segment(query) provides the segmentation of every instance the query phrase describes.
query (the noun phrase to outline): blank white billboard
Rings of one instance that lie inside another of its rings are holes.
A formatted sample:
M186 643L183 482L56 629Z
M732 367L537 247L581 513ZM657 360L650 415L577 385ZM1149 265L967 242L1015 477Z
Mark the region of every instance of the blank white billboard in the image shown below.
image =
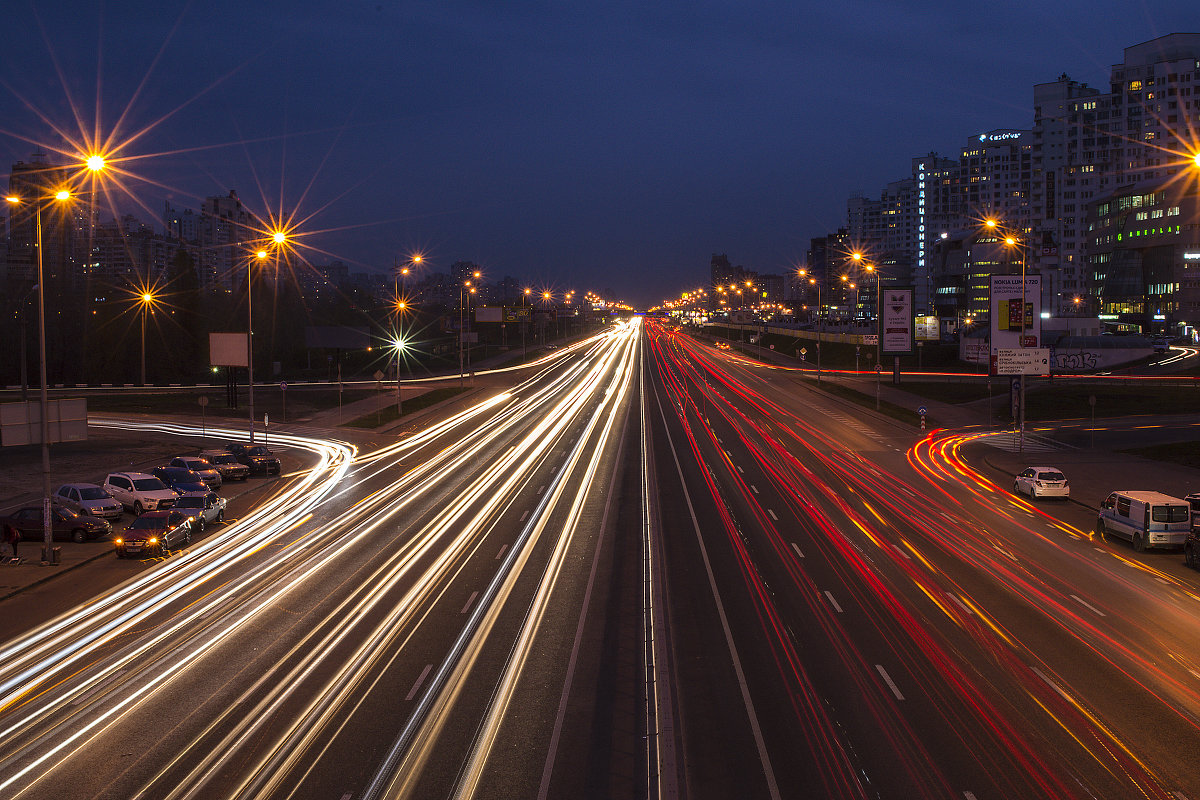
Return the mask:
M209 333L210 351L210 366L248 367L247 333Z

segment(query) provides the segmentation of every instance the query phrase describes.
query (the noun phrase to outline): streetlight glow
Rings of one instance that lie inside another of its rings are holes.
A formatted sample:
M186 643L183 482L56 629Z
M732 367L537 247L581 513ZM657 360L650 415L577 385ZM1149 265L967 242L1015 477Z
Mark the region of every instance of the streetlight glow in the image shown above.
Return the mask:
M271 237L275 244L281 244L285 243L287 237L285 232L281 231L275 231Z
M69 191L65 190L59 190L55 195L55 199L59 201L65 201L70 199L71 195Z
M87 169L93 172L98 172L103 170L106 165L106 161L104 157L98 154L90 155L86 160Z

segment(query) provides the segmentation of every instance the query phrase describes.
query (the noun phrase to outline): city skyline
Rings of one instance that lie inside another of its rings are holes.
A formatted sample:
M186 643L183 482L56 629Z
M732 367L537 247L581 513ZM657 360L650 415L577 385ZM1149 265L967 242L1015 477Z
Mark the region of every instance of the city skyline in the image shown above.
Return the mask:
M481 8L356 6L336 20L308 5L291 6L287 16L219 3L181 13L138 14L111 4L101 13L82 6L75 22L59 28L26 7L12 11L3 110L8 163L28 159L38 143L53 148L54 129L146 134L127 145L123 167L143 179L130 179L122 208L158 225L162 203L197 208L202 198L235 191L260 214L293 209L314 246L313 263L343 260L355 269L384 269L405 253L421 251L439 270L460 259L555 286L612 286L620 295L648 305L695 283L714 251L765 274L802 262L809 240L844 226L846 197L873 194L920 152L952 153L973 132L1031 125L1033 86L1065 74L1103 88L1124 47L1193 27L1187 6L1174 4L1113 17L1090 5L1047 12L1010 9L1006 17L1026 20L1012 48L995 47L1004 28L970 25L968 9L946 30L935 4L900 15L865 3L856 28L813 9L712 7L673 17L668 10L537 9L505 13ZM245 24L232 32L220 22L234 12ZM855 125L855 112L886 125Z

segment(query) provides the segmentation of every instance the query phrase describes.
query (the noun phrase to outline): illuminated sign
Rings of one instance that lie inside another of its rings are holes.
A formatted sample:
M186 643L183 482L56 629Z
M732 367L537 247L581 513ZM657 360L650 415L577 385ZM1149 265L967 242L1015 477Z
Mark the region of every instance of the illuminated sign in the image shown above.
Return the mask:
M1200 252L1185 252L1183 255L1184 260L1200 260Z
M980 142L997 142L1014 139L1018 139L1023 135L1022 132L1012 131L999 133L987 133L981 134L978 138Z

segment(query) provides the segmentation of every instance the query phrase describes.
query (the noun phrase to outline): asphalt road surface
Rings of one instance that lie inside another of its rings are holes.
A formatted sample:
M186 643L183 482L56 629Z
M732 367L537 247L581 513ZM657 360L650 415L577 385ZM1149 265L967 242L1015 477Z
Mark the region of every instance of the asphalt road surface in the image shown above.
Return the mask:
M315 469L280 485L218 535L105 588L85 582L76 606L9 640L0 650L0 796L25 798L760 797L896 798L1200 797L1193 755L1200 744L1200 650L1195 635L1200 596L1195 575L1091 534L1080 507L1033 505L988 482L959 456L971 436L951 432L928 437L812 390L810 380L720 351L657 323L635 321L563 351L558 361L478 403L372 452L293 434L279 442L311 452Z

